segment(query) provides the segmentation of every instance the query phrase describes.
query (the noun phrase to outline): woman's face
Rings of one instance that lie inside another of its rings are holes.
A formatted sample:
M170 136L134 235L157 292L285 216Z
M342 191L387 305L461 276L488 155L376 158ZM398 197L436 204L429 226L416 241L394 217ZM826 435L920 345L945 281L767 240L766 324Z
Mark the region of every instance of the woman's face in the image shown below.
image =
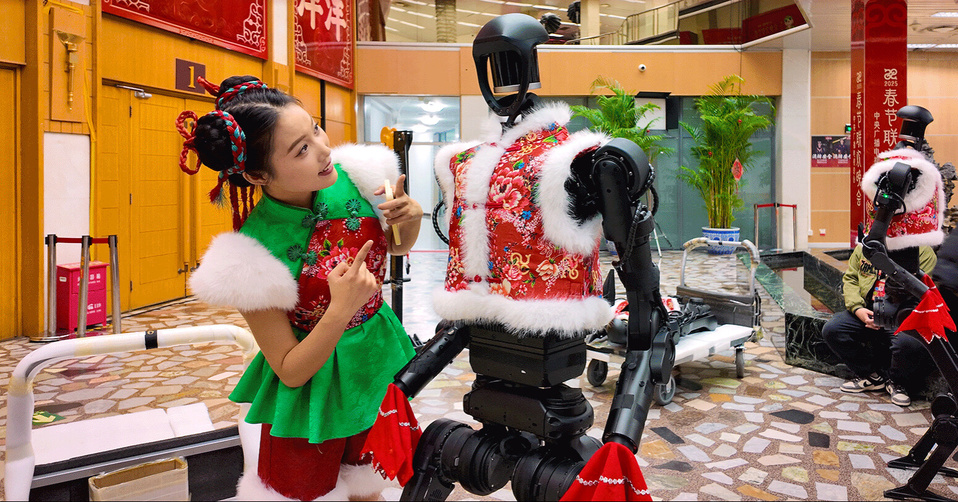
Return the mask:
M329 139L324 130L319 127L306 110L298 105L289 105L282 109L273 134L270 162L271 170L265 181L264 188L267 193L274 198L289 204L309 208L313 200L312 193L331 186L337 181L337 172L333 166Z

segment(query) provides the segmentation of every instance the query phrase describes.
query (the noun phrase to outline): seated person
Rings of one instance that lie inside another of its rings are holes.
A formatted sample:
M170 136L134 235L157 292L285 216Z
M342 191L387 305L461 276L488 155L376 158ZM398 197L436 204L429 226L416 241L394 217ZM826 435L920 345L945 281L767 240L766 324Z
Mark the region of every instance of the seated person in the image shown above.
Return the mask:
M853 393L887 390L893 403L903 407L911 404L910 394L918 392L934 366L921 341L910 336L894 336L894 330L885 329L875 324L872 307L875 293L882 294L885 276L862 255L862 244L858 244L849 259L849 265L843 276L843 292L846 310L835 314L823 327L822 332L825 343L857 376L841 385L842 392ZM934 269L937 260L934 251L928 245L889 252L889 257L910 270L917 258L919 269L928 274ZM927 364L917 364L927 359Z
M843 288L846 310L836 314L823 328L824 341L857 376L840 387L843 392L856 393L886 389L891 396L892 402L900 406L910 406L912 395L921 390L929 374L936 368L921 339L910 336L895 336L892 319L876 323L873 306L877 297L883 296L896 302L905 302L895 283L886 283L884 275L866 259L860 243L850 257L848 269L843 277ZM921 152L907 147L900 148L879 154L878 161L865 172L860 187L870 203L875 201L880 185L888 181L886 177L900 162L908 165L915 177L901 200L901 211L895 213L887 223L884 239L889 258L912 274L931 273L938 259L930 246L939 246L944 238L941 228L945 203L941 173ZM877 204L870 204L871 208L866 215L866 232L877 219ZM890 302L883 302L888 309L895 309ZM884 317L893 316L895 312L884 312Z

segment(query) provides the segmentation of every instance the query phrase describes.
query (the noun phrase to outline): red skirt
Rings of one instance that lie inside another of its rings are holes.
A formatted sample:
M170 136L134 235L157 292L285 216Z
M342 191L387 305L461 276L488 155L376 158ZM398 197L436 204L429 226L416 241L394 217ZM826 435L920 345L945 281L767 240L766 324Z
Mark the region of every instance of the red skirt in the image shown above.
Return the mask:
M258 474L263 483L285 497L300 500L313 500L332 491L337 485L341 464L356 465L370 464L370 459L363 461L361 456L368 430L347 438L333 439L318 444L310 443L304 438L284 438L270 436L270 424L264 424L261 435L258 468Z

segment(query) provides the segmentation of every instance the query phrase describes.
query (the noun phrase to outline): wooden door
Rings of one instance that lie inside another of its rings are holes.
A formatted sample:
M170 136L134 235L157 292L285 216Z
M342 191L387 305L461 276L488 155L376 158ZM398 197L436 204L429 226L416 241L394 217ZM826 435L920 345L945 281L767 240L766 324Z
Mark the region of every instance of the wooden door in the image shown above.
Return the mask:
M135 98L131 91L104 85L101 95L101 128L100 165L97 172L98 235L117 234L120 258L121 307L125 311L187 296L186 280L191 269L196 266L212 235L230 229L229 212L209 204L208 198L198 196L204 186L207 192L215 182L215 174L204 168L198 176L189 176L180 170L178 163L183 140L174 127L176 118L183 109L192 109L201 114L212 108L211 103L155 94L148 99Z
M6 208L0 212L0 278L0 339L6 339L18 336L22 318L20 314L20 285L19 276L20 266L17 245L20 239L18 223L20 214L16 191L18 178L17 173L18 159L16 153L17 135L16 70L0 68L0 207Z
M186 272L189 267L188 244L188 178L178 167L178 158L182 139L174 127L176 117L183 109L183 99L155 95L148 99L134 99L132 109L132 147L136 151L131 157L132 176L130 228L134 265L131 271L132 288L130 298L132 306L149 305L186 296Z

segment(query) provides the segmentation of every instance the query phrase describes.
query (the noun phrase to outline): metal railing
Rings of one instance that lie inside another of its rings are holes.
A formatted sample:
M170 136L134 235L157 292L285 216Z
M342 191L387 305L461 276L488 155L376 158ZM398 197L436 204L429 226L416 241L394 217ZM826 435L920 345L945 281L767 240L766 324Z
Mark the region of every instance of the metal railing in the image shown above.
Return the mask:
M87 314L89 286L90 251L91 244L108 244L110 249L110 268L112 292L112 304L111 308L113 331L117 333L121 333L120 296L117 242L117 235L111 235L105 238L91 238L88 234L78 238L71 238L59 237L54 234L48 234L45 239L47 251L47 329L43 337L35 340L43 342L60 340L57 334L57 256L56 245L60 243L68 243L81 244L81 271L78 306L77 328L77 337L82 339L85 335L87 324Z
M35 454L32 445L32 421L35 408L33 389L33 380L42 369L58 361L95 355L163 348L179 345L217 341L234 342L244 350L244 362L248 362L257 349L253 336L245 329L232 325L211 325L183 328L157 330L100 337L81 338L57 341L40 347L23 358L11 373L7 396L7 415L4 482L6 500L28 500L34 478Z
M759 209L762 208L774 207L775 211L775 225L779 223L780 207L787 207L792 209L792 216L793 238L792 248L797 250L798 242L797 211L797 204L785 204L774 202L775 203L758 204L754 204L754 235L755 243L759 243ZM776 232L776 250L781 250L781 237L779 232Z

